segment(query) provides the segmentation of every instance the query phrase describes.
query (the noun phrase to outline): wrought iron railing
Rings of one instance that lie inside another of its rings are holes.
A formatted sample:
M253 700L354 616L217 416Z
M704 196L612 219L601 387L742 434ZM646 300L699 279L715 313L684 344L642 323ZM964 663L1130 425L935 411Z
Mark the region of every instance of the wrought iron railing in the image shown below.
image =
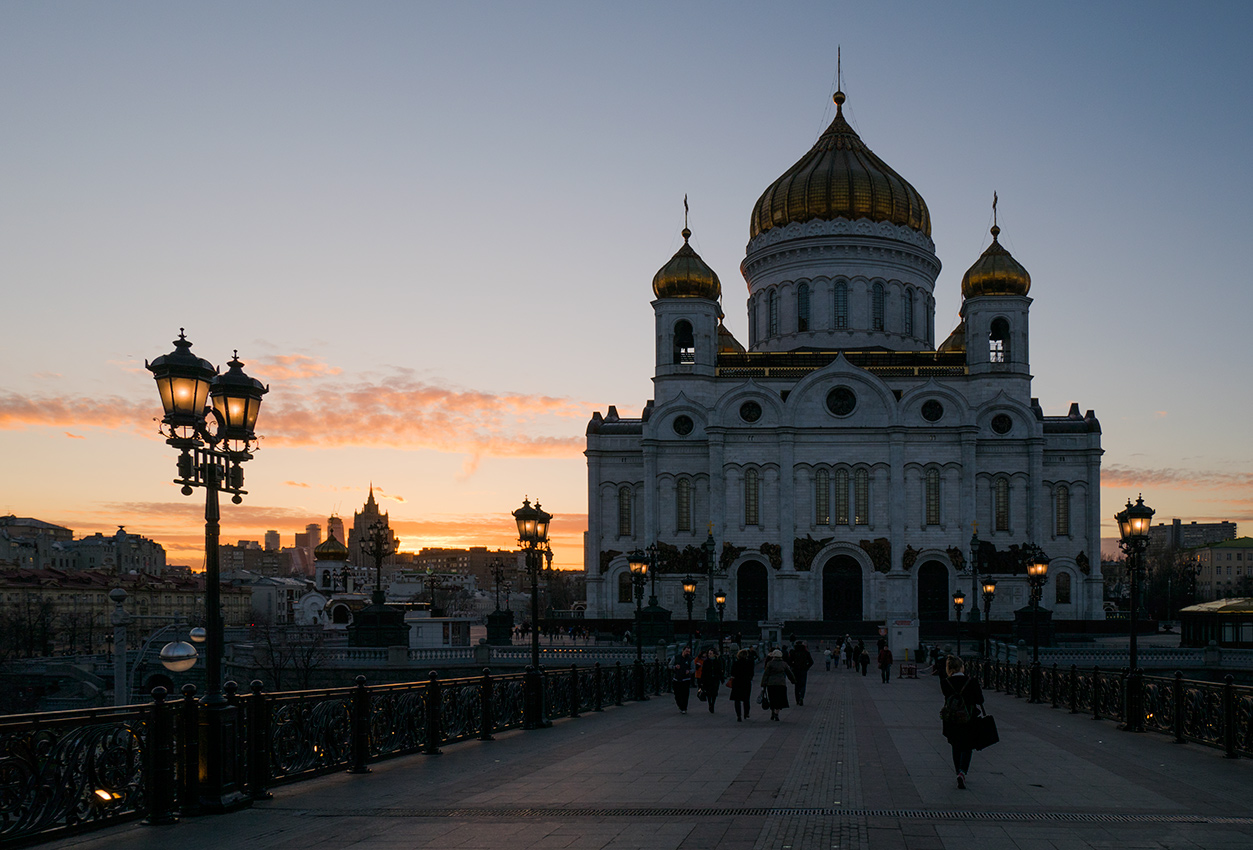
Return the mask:
M1192 742L1223 749L1228 757L1253 757L1253 686L1237 685L1229 674L1222 683L1188 680L1178 671L1171 677L1144 676L1142 671L1082 669L1073 664L1067 669L1055 664L1039 668L1039 702L1074 714L1087 713L1095 719L1117 721L1123 728L1171 734L1179 743ZM985 688L1019 697L1031 696L1031 665L1022 663L1009 663L999 660L971 659L972 666Z
M528 702L526 673L442 679L433 670L426 681L400 684L369 685L361 675L351 687L264 693L258 681L244 694L231 681L223 688L227 699L240 712L232 749L236 762L232 771L252 799L268 798L268 787L335 771L366 773L370 762L413 753L439 753L442 746L472 739L490 741L499 731L545 725L548 719L574 717L636 699L636 683L642 681L646 693L658 695L670 689L668 669L657 660L645 664L577 666L544 671L538 678L544 702ZM186 685L180 699L168 699L164 688L155 689L151 705L0 717L0 842L6 846L36 842L139 817L165 824L198 807L200 707L194 686ZM542 717L528 717L528 705L539 710Z

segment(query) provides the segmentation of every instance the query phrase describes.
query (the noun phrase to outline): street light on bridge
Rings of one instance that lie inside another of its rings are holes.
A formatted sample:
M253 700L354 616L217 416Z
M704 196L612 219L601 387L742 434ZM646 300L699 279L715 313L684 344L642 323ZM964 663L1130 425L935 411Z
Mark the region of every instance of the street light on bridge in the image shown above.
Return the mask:
M553 515L543 511L538 501L533 508L525 497L522 507L512 512L517 526L519 542L525 552L525 561L531 585L531 664L526 673L526 713L525 728L544 728L551 725L544 715L542 680L539 659L539 628L538 577L548 545L548 527Z

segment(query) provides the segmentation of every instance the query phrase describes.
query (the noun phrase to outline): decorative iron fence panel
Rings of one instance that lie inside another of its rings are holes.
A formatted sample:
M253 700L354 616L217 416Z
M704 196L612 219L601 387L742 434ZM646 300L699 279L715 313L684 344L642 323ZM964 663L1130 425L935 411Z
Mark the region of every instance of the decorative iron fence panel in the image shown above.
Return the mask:
M351 687L313 691L282 692L271 694L271 776L275 782L283 782L346 767L350 754L352 691Z
M369 754L371 758L382 758L421 751L426 745L427 692L425 683L412 684L367 688L369 695Z
M443 733L443 742L451 743L478 737L482 730L482 701L481 680L477 678L464 678L441 681L441 729Z
M523 674L511 674L503 676L494 676L491 681L492 695L491 699L495 731L500 731L523 727L525 718L525 701L523 687Z
M148 735L148 711L144 706L129 706L109 709L16 715L0 719L0 838L6 843L94 828L137 817L146 811L144 758Z

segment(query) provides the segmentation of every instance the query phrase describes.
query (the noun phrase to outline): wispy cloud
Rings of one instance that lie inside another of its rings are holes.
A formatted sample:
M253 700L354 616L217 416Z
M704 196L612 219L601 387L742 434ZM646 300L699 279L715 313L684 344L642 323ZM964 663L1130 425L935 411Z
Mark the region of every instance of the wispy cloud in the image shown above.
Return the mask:
M1194 470L1178 468L1139 468L1115 464L1102 468L1101 483L1103 488L1132 488L1169 487L1193 489L1230 489L1253 488L1253 472L1230 471Z
M71 433L66 430L65 436L72 439L77 439L82 440L86 439L84 436Z
M249 361L246 368L249 373L261 380L275 382L338 375L342 373L342 369L327 364L315 358L300 354L289 354L255 358Z

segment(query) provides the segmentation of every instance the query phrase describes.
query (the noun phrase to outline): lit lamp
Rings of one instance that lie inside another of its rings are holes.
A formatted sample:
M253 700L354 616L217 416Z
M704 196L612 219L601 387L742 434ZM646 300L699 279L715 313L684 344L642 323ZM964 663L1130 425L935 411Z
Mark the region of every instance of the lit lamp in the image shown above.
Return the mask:
M689 575L684 578L682 585L683 589L683 596L686 604L688 623L688 633L689 637L688 644L691 647L693 634L692 615L697 584L695 579Z
M1138 654L1137 649L1139 601L1139 587L1145 571L1145 554L1149 544L1151 521L1155 511L1144 503L1139 495L1134 505L1128 500L1126 507L1115 515L1120 531L1120 545L1126 557L1131 586L1129 648L1129 667L1138 684ZM1135 705L1135 711L1129 705L1127 729L1133 731L1143 731L1143 712L1139 710L1138 688L1132 688L1130 703Z
M961 655L961 616L965 601L965 595L961 590L957 590L953 594L952 598L956 616L957 630L957 642L956 653L959 658Z
M1027 569L1032 611L1033 639L1033 658L1031 666L1031 691L1030 702L1040 703L1040 666L1038 654L1039 642L1039 608L1043 587L1047 579L1049 560L1043 551L1037 546L1032 546Z
M719 651L721 651L722 635L722 628L727 598L726 592L720 588L715 595L715 602L718 612L718 645Z
M995 596L996 580L989 578L984 581L982 585L982 592L984 615L984 629L985 641L984 654L986 658L990 653L990 608Z
M636 603L635 624L636 657L635 664L635 690L637 702L646 699L644 677L644 668L642 658L643 624L641 615L644 589L649 569L649 557L644 551L636 549L628 557Z
M542 561L542 553L548 544L548 530L552 515L543 511L538 501L533 508L526 497L522 507L512 512L517 527L519 544L524 548L526 566L531 582L531 644L531 665L526 674L527 710L526 728L543 728L551 725L544 715L542 683L539 662L539 631L538 576Z

